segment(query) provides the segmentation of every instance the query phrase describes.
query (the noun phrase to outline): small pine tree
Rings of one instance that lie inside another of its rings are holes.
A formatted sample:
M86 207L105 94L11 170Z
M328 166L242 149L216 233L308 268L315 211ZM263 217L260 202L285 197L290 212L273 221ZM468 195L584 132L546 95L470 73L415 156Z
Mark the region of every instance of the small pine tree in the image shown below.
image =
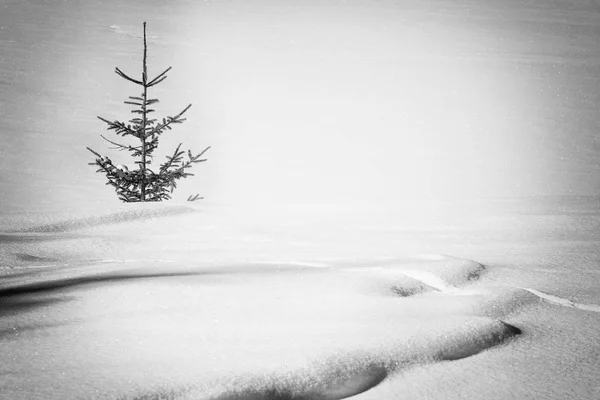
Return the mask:
M149 107L159 102L158 99L148 98L148 89L164 81L167 77L168 68L154 78L149 80L147 74L147 57L146 22L143 22L143 63L142 80L137 80L130 77L116 67L115 72L124 79L142 87L143 91L140 96L129 96L129 100L124 103L135 107L131 112L135 115L128 124L116 120L111 121L99 116L97 117L108 125L108 130L113 130L115 134L125 137L130 135L140 140L140 146L126 145L114 142L101 135L103 139L115 146L114 149L130 151L132 157L141 159L135 162L140 167L136 170L129 171L127 167L122 165L116 165L108 158L87 147L97 158L91 165L96 165L100 167L97 172L104 173L108 180L107 185L113 186L120 200L128 202L160 201L170 199L170 195L176 187L176 180L194 175L185 171L194 164L206 161L202 157L210 147L205 148L201 153L194 155L188 150L187 154L188 159L184 162L184 151L180 149L182 144L178 145L172 156L167 156L167 161L161 164L157 172L149 168L153 158L153 152L157 148L160 136L166 131L172 129L172 125L184 122L183 114L191 107L191 103L175 116L162 118L161 122L149 116L155 111Z

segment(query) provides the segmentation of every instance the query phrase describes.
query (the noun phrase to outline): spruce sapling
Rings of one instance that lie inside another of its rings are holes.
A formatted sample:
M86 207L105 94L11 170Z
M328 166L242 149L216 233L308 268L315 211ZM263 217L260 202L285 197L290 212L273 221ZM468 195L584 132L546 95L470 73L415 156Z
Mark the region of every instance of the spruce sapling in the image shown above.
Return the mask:
M164 132L172 129L172 125L184 122L183 116L191 106L191 103L176 115L164 118L160 121L149 116L156 110L149 108L160 100L148 97L148 89L164 81L167 77L166 73L171 70L171 66L152 79L148 79L147 66L146 22L143 22L143 68L141 80L133 79L118 68L114 71L122 78L142 87L143 91L140 96L129 96L129 100L124 103L135 107L131 112L135 115L128 123L117 121L111 121L99 116L98 118L108 125L107 129L122 137L132 136L140 140L140 145L136 146L122 144L112 141L101 135L103 139L115 146L113 149L130 151L132 157L137 158L138 169L130 171L125 165L116 165L108 158L87 147L96 157L95 162L88 164L100 166L97 172L104 173L108 180L107 185L113 186L120 200L128 202L160 201L170 199L170 195L177 186L176 181L194 174L185 171L194 164L206 161L202 156L211 148L207 147L197 155L181 150L181 144L179 144L172 155L155 171L148 167L152 163L154 150L158 147L158 140ZM187 160L183 159L187 154Z

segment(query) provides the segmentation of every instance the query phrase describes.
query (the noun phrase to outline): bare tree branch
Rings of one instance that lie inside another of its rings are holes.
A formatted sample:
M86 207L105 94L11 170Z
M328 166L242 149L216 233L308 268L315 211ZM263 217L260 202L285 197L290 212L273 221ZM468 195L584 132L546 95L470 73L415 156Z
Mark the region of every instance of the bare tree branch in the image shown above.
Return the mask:
M168 67L168 68L153 79L149 82L147 84L148 87L150 87L155 85L159 83L163 80L166 79L166 76L164 76L168 71L172 69L172 67ZM161 79L160 80L160 81L157 80Z
M132 82L139 85L144 86L144 83L128 76L124 73L117 67L115 69L115 73L116 73L123 78Z

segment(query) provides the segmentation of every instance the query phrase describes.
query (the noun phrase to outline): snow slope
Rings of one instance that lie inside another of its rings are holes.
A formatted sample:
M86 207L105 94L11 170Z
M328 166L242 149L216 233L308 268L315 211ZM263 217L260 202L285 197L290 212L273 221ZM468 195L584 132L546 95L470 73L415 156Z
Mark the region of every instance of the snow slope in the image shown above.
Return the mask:
M233 399L339 399L355 395L365 399L534 397L588 399L597 396L600 294L597 288L598 228L581 231L580 214L597 221L600 215L597 198L538 200L535 206L521 200L474 203L460 217L455 206L440 209L446 220L427 221L426 215L410 221L389 215L384 224L376 211L349 214L290 208L269 220L263 215L244 218L229 209L208 206L127 205L101 215L47 215L41 224L12 213L0 236L4 276L0 289L1 358L0 391L6 398ZM570 253L563 251L564 234L579 226L577 245L569 244ZM432 247L461 253L459 257L432 252ZM466 253L482 255L475 260L464 258ZM547 235L543 242L534 238L544 231ZM552 233L558 222L565 230ZM512 248L505 254L497 253L501 248ZM520 225L531 225L528 233Z

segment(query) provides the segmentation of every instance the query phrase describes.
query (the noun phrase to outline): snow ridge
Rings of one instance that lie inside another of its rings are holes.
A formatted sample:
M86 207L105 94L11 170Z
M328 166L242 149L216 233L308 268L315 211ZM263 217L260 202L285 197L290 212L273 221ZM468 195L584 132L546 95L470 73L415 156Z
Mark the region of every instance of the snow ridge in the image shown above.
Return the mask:
M104 225L109 225L138 220L142 220L161 217L173 216L187 213L194 212L193 208L182 206L170 206L154 209L136 209L117 212L99 216L91 216L69 219L53 223L26 228L18 230L15 232L32 233L56 233L73 231L81 229Z
M542 299L551 303L563 306L589 311L600 313L600 306L596 305L592 305L574 302L568 299L553 295L545 293L535 289L529 288L520 288L533 294Z

